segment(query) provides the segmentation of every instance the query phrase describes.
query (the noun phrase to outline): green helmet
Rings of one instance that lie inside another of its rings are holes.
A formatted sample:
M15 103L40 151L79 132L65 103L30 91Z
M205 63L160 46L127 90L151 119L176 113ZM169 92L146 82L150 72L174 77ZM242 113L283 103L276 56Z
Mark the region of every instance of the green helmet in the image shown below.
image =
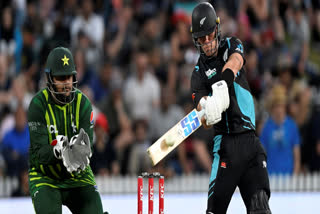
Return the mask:
M73 57L69 49L62 47L57 47L52 50L49 54L47 59L45 71L50 73L53 76L74 75L77 74L74 63Z
M58 47L51 50L51 51L48 56L46 64L45 71L47 78L47 86L53 97L56 102L63 105L72 102L74 98L75 93L77 86L76 74L77 74L74 63L74 60L72 54L69 49L62 47ZM64 92L58 92L56 87L57 85L58 84L53 81L53 77L60 76L69 76L72 75L73 77L73 83L70 95L66 96Z

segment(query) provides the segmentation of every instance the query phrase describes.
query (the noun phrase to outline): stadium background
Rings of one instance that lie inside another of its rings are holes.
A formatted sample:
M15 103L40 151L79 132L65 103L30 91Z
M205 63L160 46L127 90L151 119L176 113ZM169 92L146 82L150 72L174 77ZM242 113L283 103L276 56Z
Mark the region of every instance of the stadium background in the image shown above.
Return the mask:
M68 47L73 53L78 74L78 86L90 99L94 107L95 126L94 153L91 165L97 177L99 187L104 197L104 208L108 210L109 200L122 201L128 197L135 201L136 175L143 171L157 170L166 176L168 213L178 213L168 208L180 206L177 198L190 195L195 204L200 204L200 210L205 206L205 196L211 165L211 142L213 131L200 130L188 139L172 154L156 168L152 169L145 152L146 148L193 108L190 90L190 77L198 56L189 31L191 11L199 1L177 0L112 0L13 0L0 2L0 200L0 210L7 208L14 214L19 206L12 207L12 203L23 201L20 207L32 208L27 185L27 163L29 142L26 117L28 105L33 95L46 85L44 72L45 60L50 50L58 45ZM271 177L271 187L276 196L270 203L275 213L301 213L299 207L309 207L302 213L315 213L319 205L313 201L319 200L320 178L318 173L320 168L320 93L319 89L320 43L320 2L316 0L211 0L220 18L222 36L237 36L244 43L247 77L255 100L257 133L268 132L264 125L270 116L274 105L284 104L286 114L291 117L298 128L293 135L299 136L294 143L285 143L275 140L278 146L268 154L275 161L267 164ZM236 194L234 210L243 210L243 204ZM281 130L275 134L275 139L280 139L283 134ZM173 185L176 180L185 180L192 180L178 183L178 189ZM290 201L296 206L280 206ZM120 181L115 189L113 181ZM204 193L199 198L194 192ZM19 196L24 199L12 199ZM175 193L177 197L169 196Z

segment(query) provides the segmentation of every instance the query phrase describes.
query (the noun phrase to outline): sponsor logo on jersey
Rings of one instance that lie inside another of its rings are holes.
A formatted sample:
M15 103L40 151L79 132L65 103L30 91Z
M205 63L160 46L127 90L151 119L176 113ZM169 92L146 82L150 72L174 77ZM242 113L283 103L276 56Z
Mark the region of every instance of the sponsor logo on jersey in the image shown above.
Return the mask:
M205 17L201 19L200 22L200 27L202 27L202 24L203 26L205 19L206 21L206 17Z
M226 162L221 162L221 166L222 168L226 168L227 165Z
M90 123L93 124L94 124L93 113L93 112L92 110L90 117Z
M216 68L212 68L214 69L209 69L206 71L205 72L206 76L207 74L208 79L211 79L215 74L216 76Z
M47 125L47 127L48 129L51 134L54 133L58 133L57 128L55 125Z
M40 122L36 122L30 121L32 122L28 122L28 124L30 131L36 131L38 128L39 126L40 128L41 124Z

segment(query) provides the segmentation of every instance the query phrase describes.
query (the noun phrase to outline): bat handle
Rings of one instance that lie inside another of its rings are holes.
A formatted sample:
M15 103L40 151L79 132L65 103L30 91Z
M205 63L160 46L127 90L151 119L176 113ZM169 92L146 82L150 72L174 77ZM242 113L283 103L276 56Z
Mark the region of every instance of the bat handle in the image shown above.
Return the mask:
M200 119L200 121L203 115L204 115L205 111L203 108L202 110L198 111L197 112L198 116Z

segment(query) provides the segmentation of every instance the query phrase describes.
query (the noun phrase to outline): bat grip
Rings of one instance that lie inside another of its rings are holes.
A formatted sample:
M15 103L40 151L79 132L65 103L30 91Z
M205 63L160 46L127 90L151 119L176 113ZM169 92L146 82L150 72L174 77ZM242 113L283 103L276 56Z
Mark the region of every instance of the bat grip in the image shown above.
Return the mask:
M198 111L197 112L198 116L200 119L200 121L203 115L204 115L205 111L203 108L202 110Z

